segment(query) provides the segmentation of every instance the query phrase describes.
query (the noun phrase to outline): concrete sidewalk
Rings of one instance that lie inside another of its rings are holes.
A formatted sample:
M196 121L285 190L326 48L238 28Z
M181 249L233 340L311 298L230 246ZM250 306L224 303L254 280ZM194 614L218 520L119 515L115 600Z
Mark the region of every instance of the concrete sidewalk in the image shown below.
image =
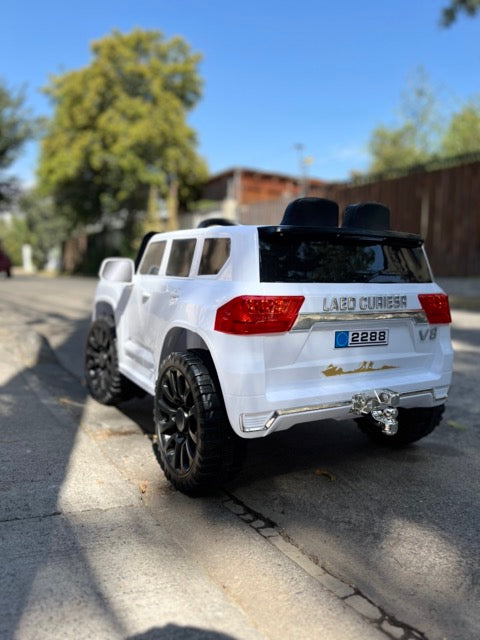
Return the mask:
M150 440L126 414L86 399L77 381L59 365L47 344L25 326L3 325L0 329L0 555L0 636L3 640L106 639L169 640L243 640L278 639L374 640L386 636L223 506L218 497L192 500L172 490L162 477L152 453Z
M0 635L1 639L110 638L156 637L161 638L262 638L241 612L203 572L189 560L181 546L166 534L142 504L140 494L103 455L96 443L43 387L35 370L26 369L18 354L24 353L25 335L0 329L1 434L0 465L1 472L0 535L1 552L0 613ZM42 368L61 370L44 356ZM152 635L143 635L153 629L158 630ZM30 335L29 348L36 340Z

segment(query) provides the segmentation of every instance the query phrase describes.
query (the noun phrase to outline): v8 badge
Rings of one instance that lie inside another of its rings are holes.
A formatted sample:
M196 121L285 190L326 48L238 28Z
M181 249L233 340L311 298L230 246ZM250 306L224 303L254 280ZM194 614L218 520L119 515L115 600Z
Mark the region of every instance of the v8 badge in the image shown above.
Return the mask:
M437 336L437 327L431 327L433 328L421 329L419 330L419 334L421 342L422 341L431 340L435 340Z

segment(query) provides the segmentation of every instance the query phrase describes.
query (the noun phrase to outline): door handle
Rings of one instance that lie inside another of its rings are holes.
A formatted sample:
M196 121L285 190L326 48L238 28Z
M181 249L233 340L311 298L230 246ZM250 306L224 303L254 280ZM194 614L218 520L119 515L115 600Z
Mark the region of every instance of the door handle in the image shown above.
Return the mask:
M179 300L180 296L180 291L176 289L169 289L168 292L170 300L170 304L174 304L175 303Z

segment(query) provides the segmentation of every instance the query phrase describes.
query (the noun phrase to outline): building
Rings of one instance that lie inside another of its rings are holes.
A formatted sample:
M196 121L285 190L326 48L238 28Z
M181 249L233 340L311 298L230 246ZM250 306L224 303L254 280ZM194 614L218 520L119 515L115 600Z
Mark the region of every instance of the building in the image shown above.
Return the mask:
M195 226L204 219L210 217L221 217L246 223L248 218L253 224L256 217L262 219L269 211L284 207L290 200L304 195L317 196L321 197L325 194L326 182L316 179L301 178L290 175L240 167L234 167L213 175L209 178L202 191L203 207L191 214L182 214L181 225L184 228Z

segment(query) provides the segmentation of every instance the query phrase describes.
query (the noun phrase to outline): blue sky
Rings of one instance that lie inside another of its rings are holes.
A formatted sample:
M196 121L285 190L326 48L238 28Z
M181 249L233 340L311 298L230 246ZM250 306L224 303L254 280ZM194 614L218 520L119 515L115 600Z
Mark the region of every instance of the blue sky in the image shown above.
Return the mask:
M205 83L203 98L189 118L198 133L201 151L212 173L237 165L292 174L300 171L295 143L303 143L305 155L315 158L308 174L329 180L347 178L351 170L365 170L368 165L367 143L372 130L379 124L396 125L401 95L413 73L420 65L426 70L447 115L480 91L480 16L473 20L462 16L451 29L441 29L438 24L440 12L449 0L360 0L323 1L243 0L238 3L215 0L85 0L78 2L3 0L0 15L0 77L12 88L25 87L28 105L36 115L48 115L52 109L40 90L50 75L85 66L90 60L89 43L116 29L127 32L136 27L162 30L166 36L181 35L204 56L200 71ZM12 169L25 183L33 182L36 162L36 144L30 144Z

